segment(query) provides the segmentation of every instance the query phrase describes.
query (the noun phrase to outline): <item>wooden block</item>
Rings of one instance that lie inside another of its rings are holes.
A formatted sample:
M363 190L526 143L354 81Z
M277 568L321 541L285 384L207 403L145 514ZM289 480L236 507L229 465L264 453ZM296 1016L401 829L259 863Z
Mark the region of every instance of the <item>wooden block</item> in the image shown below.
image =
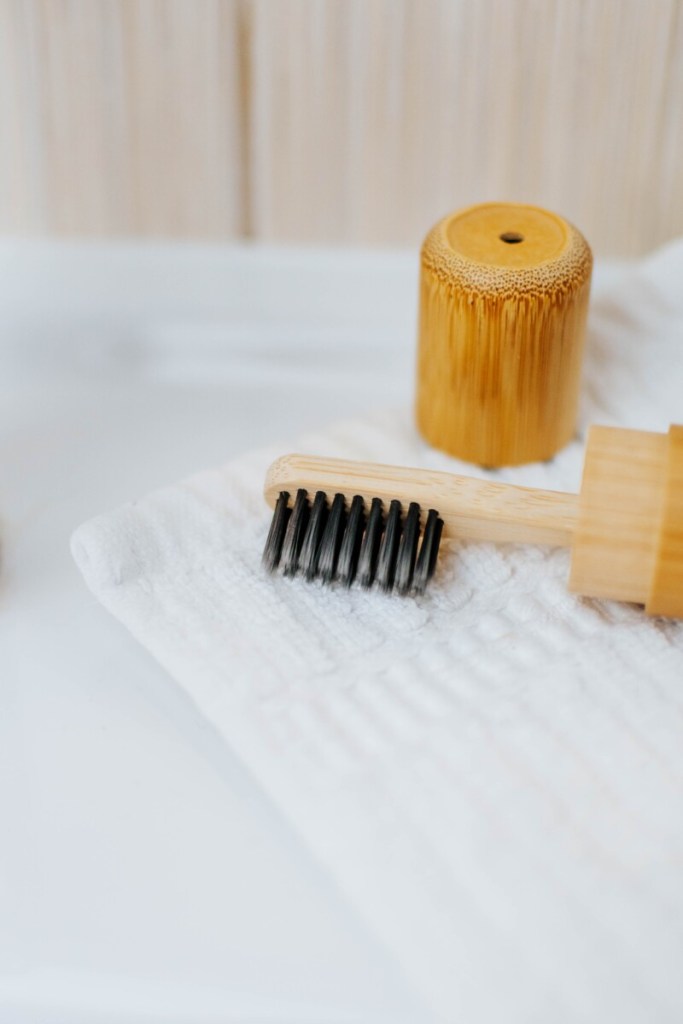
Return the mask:
M581 491L577 529L574 538L569 588L587 596L645 603L648 599L655 563L664 491L668 444L666 434L592 426L589 432Z
M672 425L669 431L660 523L655 552L652 580L646 604L648 614L683 617L683 426Z

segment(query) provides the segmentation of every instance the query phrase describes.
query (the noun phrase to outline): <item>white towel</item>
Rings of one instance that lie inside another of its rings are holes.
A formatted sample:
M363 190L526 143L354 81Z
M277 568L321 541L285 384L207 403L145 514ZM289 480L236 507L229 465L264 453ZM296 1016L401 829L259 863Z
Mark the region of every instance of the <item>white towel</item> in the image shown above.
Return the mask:
M73 554L93 592L167 668L259 779L443 1020L469 1022L680 1021L683 1006L683 624L649 619L637 607L582 599L567 592L568 552L469 543L441 556L439 570L423 599L405 599L264 576L259 562L271 515L261 496L268 461L288 449L485 474L429 450L414 434L410 410L403 409L332 427L197 475L83 525L73 537ZM548 463L500 471L494 478L555 489L579 490L586 423L598 422L661 430L683 419L683 243L677 243L623 273L591 311L580 437Z

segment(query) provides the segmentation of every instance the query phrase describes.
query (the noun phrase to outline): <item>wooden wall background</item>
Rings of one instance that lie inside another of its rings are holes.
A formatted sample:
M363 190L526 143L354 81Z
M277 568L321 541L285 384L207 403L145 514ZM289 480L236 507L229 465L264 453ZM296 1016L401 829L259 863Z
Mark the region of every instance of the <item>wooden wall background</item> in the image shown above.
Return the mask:
M538 202L566 215L582 228L600 254L635 255L683 232L683 0L0 0L0 232L18 234L120 235L328 243L417 244L432 221L457 206L494 197Z

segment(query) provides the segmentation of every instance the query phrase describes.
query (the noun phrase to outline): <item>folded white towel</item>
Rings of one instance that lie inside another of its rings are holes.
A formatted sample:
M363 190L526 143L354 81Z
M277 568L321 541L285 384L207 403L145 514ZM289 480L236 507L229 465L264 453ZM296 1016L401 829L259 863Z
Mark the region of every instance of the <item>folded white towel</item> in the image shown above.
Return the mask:
M343 424L205 472L83 525L73 537L73 554L93 592L169 670L260 780L445 1021L680 1021L683 1005L683 624L649 619L636 607L577 598L567 592L568 552L469 543L441 556L439 570L424 599L405 599L264 576L259 563L270 516L260 493L269 460L289 449L485 474L429 450L415 437L408 409ZM582 424L602 421L661 431L683 416L683 245L679 242L624 273L592 309ZM495 478L556 489L579 489L584 446L579 438L550 463L500 471Z

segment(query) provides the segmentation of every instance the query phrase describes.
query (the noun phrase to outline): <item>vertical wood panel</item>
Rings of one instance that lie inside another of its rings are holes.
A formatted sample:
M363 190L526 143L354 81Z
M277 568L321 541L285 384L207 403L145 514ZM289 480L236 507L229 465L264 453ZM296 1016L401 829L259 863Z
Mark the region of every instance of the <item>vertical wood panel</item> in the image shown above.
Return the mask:
M33 0L1 0L0 25L4 58L0 73L4 98L0 107L3 163L0 214L4 228L83 234L145 234L218 237L240 233L244 216L242 138L237 45L237 3L225 0ZM22 169L29 165L30 177L22 181Z
M38 116L39 105L38 101L39 85L35 48L29 43L35 32L33 5L14 0L3 0L0 4L0 226L4 232L21 233L45 230L46 224L42 187L43 149L42 118Z
M259 237L308 241L417 242L436 218L459 205L490 199L510 199L547 205L577 222L601 253L636 254L683 230L683 44L680 0L614 0L301 0L281 5L254 0L252 133L254 222Z
M545 204L575 221L601 254L634 255L683 232L683 0L357 0L0 0L0 231L224 237L246 235L273 241L417 244L434 220L460 205L492 198Z

